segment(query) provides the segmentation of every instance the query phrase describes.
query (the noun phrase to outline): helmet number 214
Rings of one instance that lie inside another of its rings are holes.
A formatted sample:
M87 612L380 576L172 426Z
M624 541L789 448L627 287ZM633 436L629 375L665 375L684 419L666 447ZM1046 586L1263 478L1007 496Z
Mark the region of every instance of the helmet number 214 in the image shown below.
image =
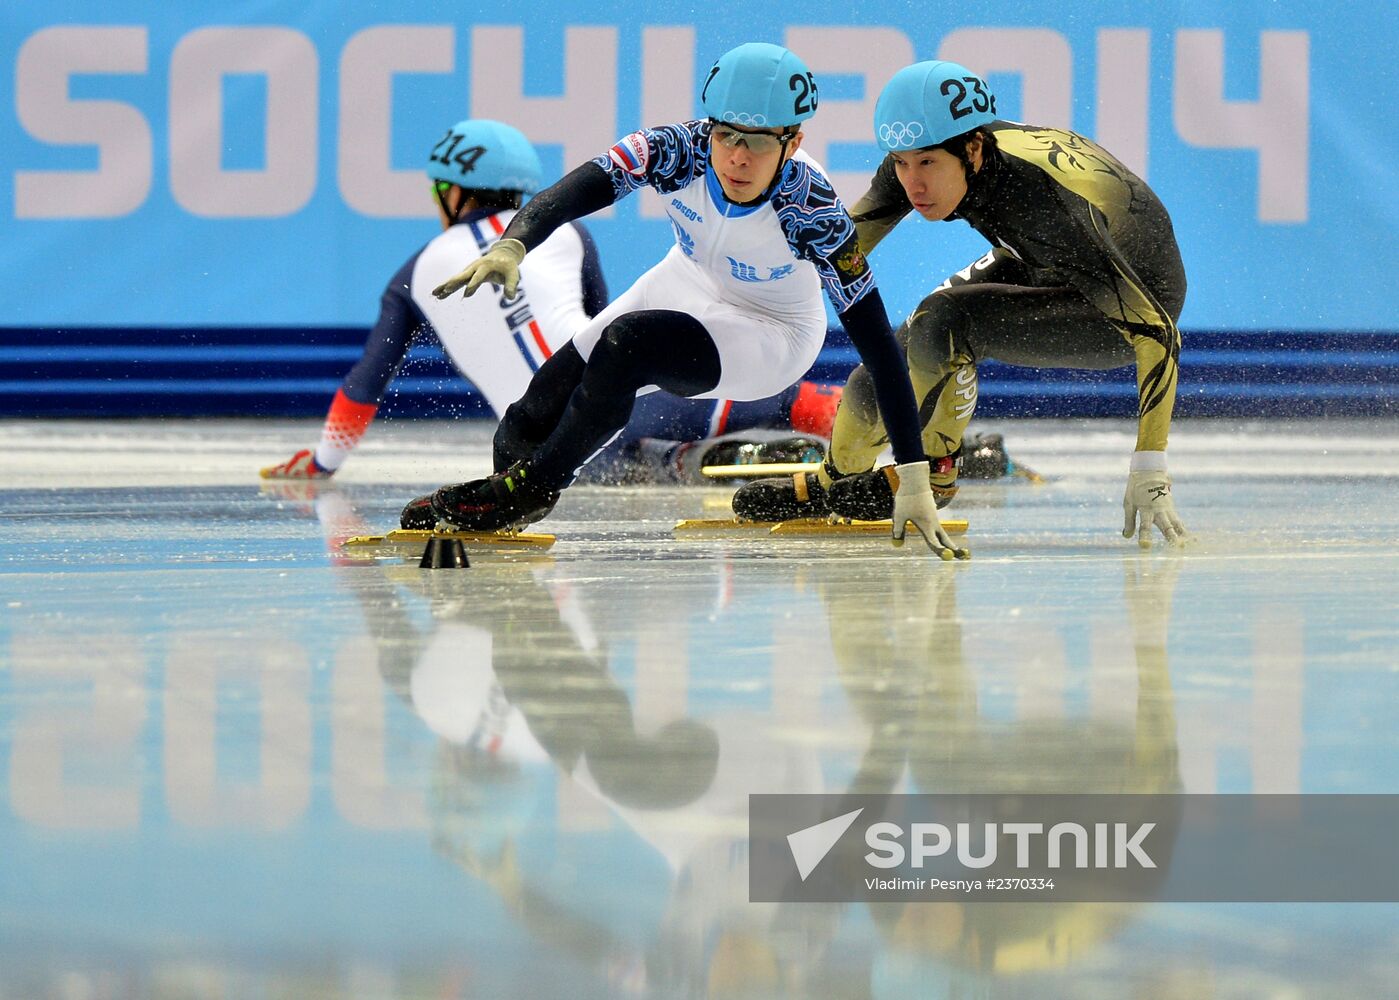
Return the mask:
M486 151L484 147L478 145L466 147L458 151L456 147L461 141L463 137L450 130L434 148L429 158L445 165L456 164L463 173L470 173L474 168L476 163Z

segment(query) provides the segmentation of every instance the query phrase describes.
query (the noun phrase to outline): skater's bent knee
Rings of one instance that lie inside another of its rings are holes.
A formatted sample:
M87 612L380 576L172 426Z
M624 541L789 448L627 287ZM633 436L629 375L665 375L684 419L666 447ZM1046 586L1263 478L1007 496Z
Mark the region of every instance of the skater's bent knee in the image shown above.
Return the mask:
M685 313L669 310L645 310L621 315L604 329L588 363L590 381L601 375L620 388L634 390L653 383L677 395L693 395L710 390L717 382L720 372L720 359L715 343L699 320Z
M867 422L879 421L879 418L873 379L862 364L853 370L847 381L841 400L841 406L848 409L851 414Z
M976 359L971 343L975 324L972 312L959 299L957 287L937 291L924 298L909 320L908 359L910 364L926 368L968 363Z

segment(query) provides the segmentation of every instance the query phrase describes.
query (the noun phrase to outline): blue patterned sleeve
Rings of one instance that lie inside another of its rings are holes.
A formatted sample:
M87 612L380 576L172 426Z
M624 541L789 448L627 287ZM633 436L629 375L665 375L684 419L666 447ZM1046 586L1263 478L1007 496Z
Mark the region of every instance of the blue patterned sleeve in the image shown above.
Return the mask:
M673 192L689 184L704 171L707 160L704 152L709 130L708 122L699 120L642 129L625 136L605 153L591 161L606 172L613 186L615 198L619 199L646 184L663 193Z
M794 255L815 265L828 297L837 313L843 313L875 288L874 276L860 247L854 223L827 178L805 161L792 159L784 172L784 177L773 197L773 204Z

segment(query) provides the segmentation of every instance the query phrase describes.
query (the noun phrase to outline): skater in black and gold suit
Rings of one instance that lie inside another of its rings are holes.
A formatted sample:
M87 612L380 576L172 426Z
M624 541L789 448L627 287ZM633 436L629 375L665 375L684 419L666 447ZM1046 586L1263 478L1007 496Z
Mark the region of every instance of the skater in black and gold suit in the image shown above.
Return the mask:
M1149 545L1152 524L1172 543L1186 534L1172 502L1164 455L1177 384L1180 335L1176 325L1185 298L1186 280L1170 217L1151 189L1107 151L1076 132L1000 121L987 83L954 62L924 62L902 69L885 87L876 106L876 138L887 153L867 192L853 207L861 251L868 253L911 211L931 221L964 219L994 246L984 257L949 278L921 302L896 334L907 353L935 492L943 505L955 494L962 439L978 398L976 364L984 358L1033 367L1112 369L1135 364L1139 397L1137 438L1124 505L1124 535ZM822 471L803 480L752 484L734 498L740 516L772 518L827 513L869 518L888 517L893 476L873 466L887 440L865 372L858 367L850 378L837 416L829 458Z

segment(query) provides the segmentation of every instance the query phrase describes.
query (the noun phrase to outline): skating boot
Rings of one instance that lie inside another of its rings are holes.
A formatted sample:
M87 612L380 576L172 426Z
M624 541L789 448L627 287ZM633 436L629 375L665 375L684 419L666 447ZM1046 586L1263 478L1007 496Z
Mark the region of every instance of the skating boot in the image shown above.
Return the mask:
M825 442L811 437L799 436L776 437L768 440L747 438L737 436L717 440L703 452L702 466L752 465L820 462L824 460L826 451Z
M858 520L882 520L892 517L894 491L894 466L886 466L866 472L852 475L834 481L828 493L829 510L838 516ZM938 508L946 507L957 493L955 482L957 455L935 459L929 458L932 491ZM946 483L949 473L952 477L952 483Z
M432 493L412 499L402 510L400 518L400 528L408 530L432 530L436 527L438 518L432 508Z
M313 449L304 449L294 454L291 458L279 464L262 468L259 473L261 479L280 480L318 480L329 479L333 474L333 470L326 469L317 463Z
M740 520L759 521L783 521L798 518L817 518L826 516L830 511L828 503L828 491L815 473L797 473L789 477L756 480L743 486L734 495L731 504L734 513ZM828 465L827 473L832 471Z
M1017 463L1006 450L1001 434L976 434L963 442L960 478L993 480L1008 477L1015 477L1035 483L1042 483L1044 478L1032 470Z
M440 488L431 496L431 508L438 520L460 530L488 532L522 526L547 516L559 499L558 491L537 485L526 462L521 460L502 472L493 474L487 478Z
M1011 473L1013 465L1005 449L1002 435L993 433L976 435L963 442L960 477L970 479L999 479Z

